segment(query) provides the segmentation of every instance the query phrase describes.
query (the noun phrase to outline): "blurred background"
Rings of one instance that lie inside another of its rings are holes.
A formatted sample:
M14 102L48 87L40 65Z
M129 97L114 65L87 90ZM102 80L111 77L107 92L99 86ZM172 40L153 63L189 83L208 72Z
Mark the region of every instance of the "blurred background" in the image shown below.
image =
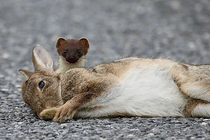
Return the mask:
M133 56L148 58L169 58L181 62L196 64L210 64L210 0L99 0L43 0L39 1L31 0L0 0L0 104L1 130L5 130L9 128L18 130L14 132L20 133L21 129L28 129L26 128L16 128L14 122L21 121L25 125L25 121L31 120L35 119L29 109L22 106L23 102L20 95L20 86L22 78L18 71L21 68L33 70L31 59L31 51L35 44L39 44L45 48L51 55L57 65L58 56L55 47L55 43L59 37L70 38L78 38L85 37L89 40L90 48L87 57L86 68L100 63L110 61L124 57ZM205 131L195 131L196 134ZM145 125L149 124L147 121Z
M169 0L171 1L163 0L113 0L100 1L94 0L74 0L70 1L66 0L44 0L40 1L24 0L9 0L7 1L1 1L0 10L0 55L1 61L10 62L11 67L16 63L20 63L20 67L29 65L31 49L35 44L39 44L44 47L50 52L56 63L57 57L55 46L58 37L73 38L79 38L84 37L88 38L90 45L90 49L87 58L87 66L92 66L99 63L129 56L148 57L156 58L157 57L164 57L173 59L179 61L190 63L209 63L210 53L209 41L210 39L210 15L210 1L206 0Z

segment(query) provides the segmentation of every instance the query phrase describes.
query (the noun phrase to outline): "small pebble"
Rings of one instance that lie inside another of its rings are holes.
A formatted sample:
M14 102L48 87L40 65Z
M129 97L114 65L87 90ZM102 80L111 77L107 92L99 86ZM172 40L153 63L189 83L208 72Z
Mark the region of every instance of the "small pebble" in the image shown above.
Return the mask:
M60 126L62 129L67 127L67 124L61 124Z

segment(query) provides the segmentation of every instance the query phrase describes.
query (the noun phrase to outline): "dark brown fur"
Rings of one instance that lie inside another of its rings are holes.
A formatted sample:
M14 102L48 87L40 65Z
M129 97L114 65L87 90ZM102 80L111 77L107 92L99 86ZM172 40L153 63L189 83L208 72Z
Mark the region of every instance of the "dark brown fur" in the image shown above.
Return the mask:
M89 47L89 44L87 39L86 38L76 39L69 39L59 38L56 44L57 51L60 56L64 57L67 62L72 63L76 63L81 57L86 55L88 51Z

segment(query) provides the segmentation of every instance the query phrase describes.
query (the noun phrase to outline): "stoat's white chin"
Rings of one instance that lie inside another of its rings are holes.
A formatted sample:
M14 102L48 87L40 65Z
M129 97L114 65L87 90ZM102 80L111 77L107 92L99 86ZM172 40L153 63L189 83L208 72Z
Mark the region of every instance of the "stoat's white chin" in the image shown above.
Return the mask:
M61 56L59 56L58 70L57 68L56 73L63 73L72 68L84 67L85 63L85 56L83 56L77 61L79 62L74 63L70 63L65 60L66 59Z

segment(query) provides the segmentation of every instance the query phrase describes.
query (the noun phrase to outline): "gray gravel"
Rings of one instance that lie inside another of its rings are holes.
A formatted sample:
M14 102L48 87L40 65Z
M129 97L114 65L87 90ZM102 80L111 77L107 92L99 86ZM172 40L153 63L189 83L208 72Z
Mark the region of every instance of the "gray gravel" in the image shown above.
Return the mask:
M159 57L169 58L178 61L196 64L210 64L210 0L104 0L99 1L95 0L47 0L38 1L30 0L1 0L0 3L0 139L50 139L134 139L164 139L169 140L174 139L210 139L210 119L200 118L176 118L172 117L156 118L114 118L92 119L85 119L71 120L64 123L56 123L48 121L39 120L28 107L24 107L20 92L20 87L22 76L17 72L21 68L33 70L31 59L31 50L35 44L40 44L48 50L57 64L58 58L55 49L55 43L58 37L73 38L88 37L91 46L87 58L87 67L93 66L97 64L128 56L133 56L154 58Z

